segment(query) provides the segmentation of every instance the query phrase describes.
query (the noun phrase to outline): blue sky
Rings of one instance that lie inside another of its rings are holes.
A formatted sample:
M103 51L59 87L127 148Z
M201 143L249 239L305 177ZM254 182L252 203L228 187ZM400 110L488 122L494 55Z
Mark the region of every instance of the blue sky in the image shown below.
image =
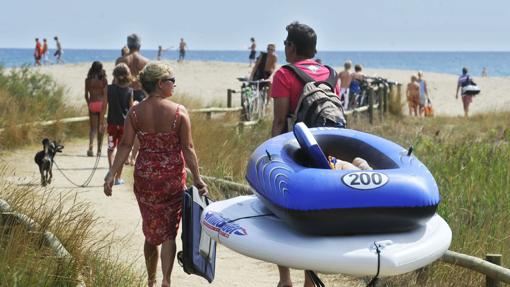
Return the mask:
M224 0L208 1L185 0L177 1L170 0L120 1L96 0L48 0L44 1L16 0L2 3L2 16L0 20L0 47L32 48L35 37L50 39L50 49L54 44L52 37L59 34L64 48L94 48L117 49L123 46L129 33L137 32L142 38L142 49L154 49L160 44L166 47L176 47L181 36L185 39L190 49L199 50L240 50L247 49L250 37L255 37L258 44L264 46L270 42L276 43L279 50L286 35L285 26L295 20L308 24L317 31L319 50L360 51L400 50L423 51L510 51L510 0L372 0L267 0L245 1Z

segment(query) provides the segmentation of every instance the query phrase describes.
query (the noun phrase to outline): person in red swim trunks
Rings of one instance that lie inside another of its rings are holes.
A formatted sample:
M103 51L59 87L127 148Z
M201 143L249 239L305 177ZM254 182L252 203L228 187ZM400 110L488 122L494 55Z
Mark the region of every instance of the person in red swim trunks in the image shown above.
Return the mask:
M131 75L128 65L121 63L114 68L113 74L114 78L114 83L108 86L106 96L104 97L102 110L100 118L102 120L107 109L108 113L107 117L108 149L108 159L110 168L112 168L114 157L114 153L123 135L125 120L129 110L133 105L133 90L130 86L131 82ZM122 167L117 172L113 174L115 177L114 185L123 184L124 180L121 179ZM104 129L103 125L101 128Z
M169 65L158 61L147 64L139 76L143 88L148 95L146 99L131 109L125 122L124 133L115 158L113 165L105 178L104 191L107 196L111 196L115 175L122 167L129 154L135 138L139 138L140 144L139 154L136 160L134 174L134 191L142 216L142 227L145 238L144 249L148 279L148 286L155 286L156 271L158 263L159 244L161 246L161 264L163 275L163 280L161 286L170 286L172 269L176 252L176 244L175 240L181 217L181 211L183 192L186 187L186 174L185 165L189 167L193 176L193 184L198 188L201 195L207 194L208 190L199 173L198 161L193 144L190 119L185 107L168 99L173 95L176 78Z
M88 72L87 77L85 80L85 99L88 107L90 128L89 133L89 147L87 151L87 156L94 156L93 149L93 144L94 138L97 133L97 153L101 153L101 140L103 136L103 131L99 128L101 120L100 119L100 115L102 108L105 95L106 95L108 82L107 83L106 73L101 62L95 60L92 64Z

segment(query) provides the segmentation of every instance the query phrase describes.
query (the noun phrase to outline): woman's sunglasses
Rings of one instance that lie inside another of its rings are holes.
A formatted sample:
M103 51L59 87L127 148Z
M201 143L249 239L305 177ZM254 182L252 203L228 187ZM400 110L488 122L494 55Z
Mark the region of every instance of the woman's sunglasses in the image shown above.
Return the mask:
M164 82L168 82L168 81L173 83L174 85L176 81L176 79L174 78L168 78L166 79L162 79L160 80Z

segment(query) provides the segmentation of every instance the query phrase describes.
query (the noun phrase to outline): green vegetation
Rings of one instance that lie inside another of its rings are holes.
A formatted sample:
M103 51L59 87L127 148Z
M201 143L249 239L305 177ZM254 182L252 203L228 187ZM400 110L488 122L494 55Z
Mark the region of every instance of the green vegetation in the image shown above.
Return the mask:
M74 116L79 113L74 109L64 104L64 89L56 85L51 77L28 67L13 69L8 72L0 67L0 127L5 129L0 135L0 148L4 149L9 148L18 147L40 141L43 134L47 137L63 140L67 136L71 135L71 127L60 124L55 125L50 128L46 128L39 126L26 126L20 127L16 125L24 123L31 123L44 120L56 119Z
M42 194L36 190L37 186L25 185L18 185L2 180L0 184L0 198L9 203L12 210L26 215L40 224L41 231L48 230L55 234L73 257L69 261L57 257L51 249L41 244L41 237L39 233L30 232L22 225L4 216L0 216L0 227L2 231L0 235L0 286L77 286L78 280L82 280L88 286L143 286L146 280L143 272L136 272L134 267L117 258L112 248L119 246L122 242L112 240L112 234L99 234L93 230L93 226L98 223L87 204L80 202L76 202L71 193L63 194L58 191L46 189ZM16 178L6 172L2 167L0 173L0 178Z

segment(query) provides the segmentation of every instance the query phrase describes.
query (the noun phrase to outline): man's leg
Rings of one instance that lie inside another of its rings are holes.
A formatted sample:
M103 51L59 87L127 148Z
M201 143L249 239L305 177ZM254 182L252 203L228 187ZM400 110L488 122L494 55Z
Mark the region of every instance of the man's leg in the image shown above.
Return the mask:
M279 277L279 281L277 287L292 287L292 282L290 276L290 271L288 267L279 266L278 264Z

